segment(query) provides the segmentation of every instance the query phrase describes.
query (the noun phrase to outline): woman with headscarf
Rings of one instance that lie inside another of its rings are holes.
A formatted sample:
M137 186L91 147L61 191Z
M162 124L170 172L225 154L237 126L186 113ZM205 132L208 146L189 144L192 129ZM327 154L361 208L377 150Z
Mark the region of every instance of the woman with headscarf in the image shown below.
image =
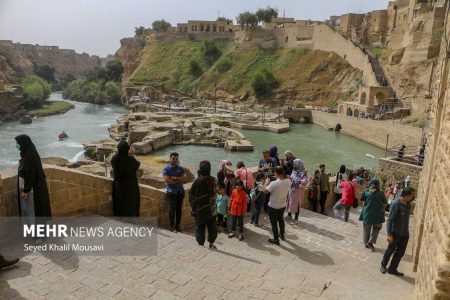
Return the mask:
M217 174L217 179L219 187L224 187L225 191L228 196L231 196L232 188L232 181L235 177L235 176L231 169L232 163L231 161L227 160L222 160Z
M35 146L28 135L23 134L15 137L17 143L16 146L20 152L21 159L19 160L18 175L18 196L19 212L21 217L22 223L27 224L45 223L51 216L51 208L45 173L43 169L40 157ZM35 217L40 219L36 220L35 221Z
M305 194L305 189L308 183L307 173L304 166L303 162L299 159L295 159L293 163L295 169L292 171L291 178L292 184L288 196L288 215L291 219L291 225L292 225L298 222L299 212L303 202ZM292 219L292 213L295 213L295 220Z
M114 216L123 217L139 217L140 201L140 192L136 173L138 170L141 163L132 156L134 153L134 148L130 148L129 144L125 140L118 143L118 153L113 156L111 163L114 175L112 199L113 197L113 208Z
M278 150L276 146L275 145L271 145L269 149L270 157L271 157L276 160L277 166L279 166L280 165L280 161L278 155Z
M198 177L192 184L189 194L189 199L192 209L192 214L196 221L196 233L195 231L196 240L202 247L205 243L206 227L208 228L208 239L210 249L217 249L214 243L217 237L216 214L216 179L210 175L211 169L210 161L205 160L200 162L198 173Z
M382 225L385 221L385 211L387 203L387 200L384 193L380 189L379 179L373 178L369 183L368 187L365 191L361 196L360 200L365 202L360 214L359 220L363 221L363 240L365 247L374 251L375 249L373 244L376 244L378 234L382 227Z
M337 202L342 198L342 194L341 181L347 179L346 170L346 166L342 164L339 170L336 175L335 180L334 192L335 194L335 202Z

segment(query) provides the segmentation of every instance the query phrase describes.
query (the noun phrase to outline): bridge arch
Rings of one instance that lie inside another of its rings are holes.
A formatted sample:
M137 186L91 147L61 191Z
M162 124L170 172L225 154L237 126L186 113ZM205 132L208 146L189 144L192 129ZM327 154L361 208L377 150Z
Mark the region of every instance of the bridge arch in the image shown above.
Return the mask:
M351 108L349 106L347 109L346 115L349 116L353 116L353 112Z

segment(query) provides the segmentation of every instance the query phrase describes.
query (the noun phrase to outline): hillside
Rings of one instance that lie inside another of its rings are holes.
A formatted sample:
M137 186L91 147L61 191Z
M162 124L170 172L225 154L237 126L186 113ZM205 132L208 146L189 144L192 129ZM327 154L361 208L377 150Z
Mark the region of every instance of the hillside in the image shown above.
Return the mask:
M100 61L98 57L89 55L85 53L81 54L77 53L73 50L65 49L61 49L56 46L43 46L15 43L5 40L0 40L0 79L8 82L17 83L27 75L36 74L37 68L50 68L54 70L54 77L57 82L67 81L74 78L77 79L83 77L87 72L95 67L100 65Z
M304 49L265 49L254 46L243 48L236 46L233 41L225 39L213 39L221 55L212 63L205 58L203 51L205 41L151 41L137 55L136 48L132 48L134 60L137 64L132 65L124 59L125 73L130 75L124 80L125 86L142 86L146 85L161 86L211 98L216 84L218 99L229 100L239 97L248 91L253 97L251 82L255 75L264 70L271 71L280 82L279 87L272 93L257 101L262 104L272 106L288 104L293 105L301 104L326 105L336 103L338 99L348 98L357 88L360 84L361 72L352 68L347 62L335 54ZM202 75L197 77L190 73L190 61L198 62L202 70ZM122 59L127 57L127 49L134 44L129 42L118 51ZM127 71L126 65L131 66Z

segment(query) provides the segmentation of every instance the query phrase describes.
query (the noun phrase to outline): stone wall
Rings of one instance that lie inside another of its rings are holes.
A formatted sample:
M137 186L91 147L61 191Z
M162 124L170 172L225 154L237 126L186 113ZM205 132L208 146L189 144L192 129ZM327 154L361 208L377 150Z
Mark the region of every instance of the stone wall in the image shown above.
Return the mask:
M369 60L369 56L363 52L360 48L356 46L349 40L345 38L339 33L332 30L326 25L315 25L314 36L314 44L313 49L336 53L337 54L348 61L352 67L359 69L363 72L363 80L366 85L379 86L371 64Z
M401 173L405 176L410 176L411 180L411 184L413 187L418 185L420 176L423 167L417 165L413 165L406 163L397 161L392 158L380 158L379 161L377 172L381 173L387 176L387 183L395 183L396 181L395 175Z
M45 166L45 171L47 179L53 216L58 217L97 214L105 216L112 216L112 198L111 193L112 183L112 179L52 166ZM158 189L144 185L139 185L141 198L140 215L147 217L158 217L158 226L163 227L168 227L168 203L165 199L165 189ZM17 193L17 177L14 171L1 172L5 185L4 191L1 196L0 211L0 216L18 216ZM194 225L194 220L190 214L191 209L186 195L183 206L183 211L182 226L189 227ZM185 185L187 196L190 184Z
M379 121L368 119L364 119L317 111L312 111L312 121L313 123L326 128L334 128L338 123L341 124L342 128L341 132L370 143L381 148L385 148L386 144L386 134L389 133L389 140L388 147L394 147L402 144L409 145L421 145L422 130L421 128L404 125L398 125L392 126L392 124L384 121Z
M431 121L429 125L427 147L425 153L425 160L417 195L417 204L416 209L419 213L415 214L413 223L414 227L412 238L413 248L413 260L417 269L416 283L416 291L417 299L450 299L450 166L450 94L448 89L449 73L448 42L449 36L443 38L436 70L436 80L433 91L434 101L429 117ZM449 32L448 15L447 19L445 32Z

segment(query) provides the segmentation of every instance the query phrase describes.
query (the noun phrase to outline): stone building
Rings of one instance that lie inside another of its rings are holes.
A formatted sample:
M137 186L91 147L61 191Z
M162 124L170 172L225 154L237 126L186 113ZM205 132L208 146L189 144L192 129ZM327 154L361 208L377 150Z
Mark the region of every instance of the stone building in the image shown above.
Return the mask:
M358 117L361 112L365 114L373 114L373 115L377 113L380 105L386 105L389 98L390 90L388 87L370 86L365 87L361 87L359 91L358 100L354 101L339 102L338 107L338 114L344 115Z
M188 20L188 23L177 23L176 33L193 33L197 34L206 33L216 33L233 32L239 29L239 26L233 25L233 21L216 21L194 20Z
M262 24L262 28L265 29L272 29L281 27L285 27L288 25L295 25L296 23L295 19L293 18L285 18L280 17L276 18L272 18L270 22L265 22Z
M357 30L359 31L363 22L365 14L356 14L350 13L348 14L342 15L340 18L339 31L343 36L347 38L351 38L352 30L352 29Z
M388 10L377 10L365 14L362 25L359 34L356 30L356 28L352 30L352 39L357 41L362 44L369 45L376 45L380 46L385 44L388 27Z

